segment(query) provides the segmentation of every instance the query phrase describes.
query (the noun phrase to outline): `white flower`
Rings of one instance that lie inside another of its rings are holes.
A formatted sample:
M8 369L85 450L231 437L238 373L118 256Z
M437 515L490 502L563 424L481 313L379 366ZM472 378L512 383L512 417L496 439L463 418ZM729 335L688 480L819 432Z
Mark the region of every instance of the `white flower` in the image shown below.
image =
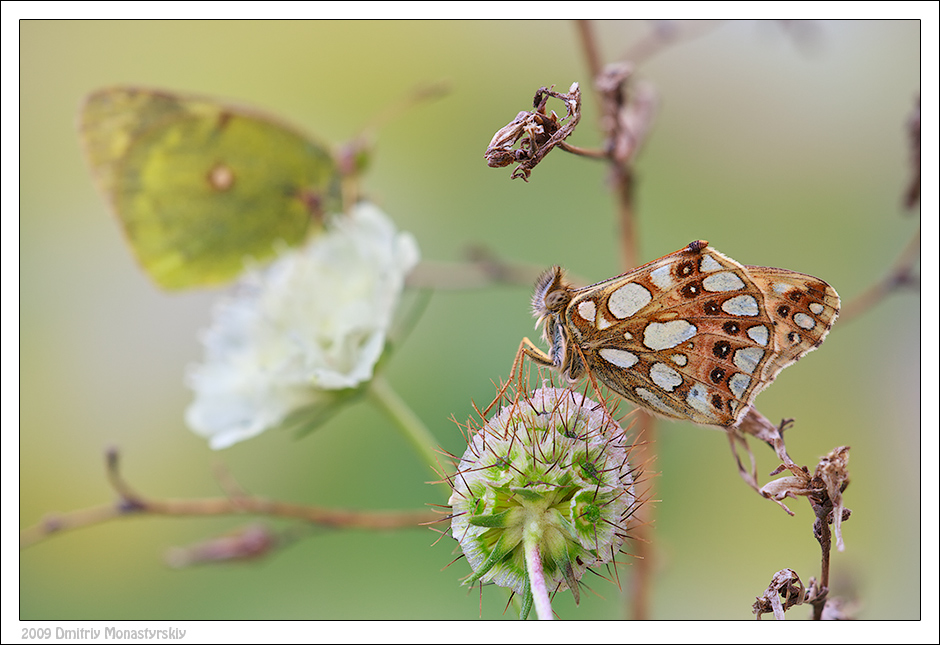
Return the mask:
M332 227L302 248L288 250L264 271L250 270L243 279L235 295L221 302L214 313L214 321L204 337L205 361L189 370L187 383L195 392L195 399L186 411L186 423L198 434L209 439L212 449L222 449L281 423L290 412L316 402L324 391L357 387L373 378L373 369L384 348L387 332L407 274L420 259L417 244L410 234L397 232L388 217L372 204L359 203L350 215L336 218Z

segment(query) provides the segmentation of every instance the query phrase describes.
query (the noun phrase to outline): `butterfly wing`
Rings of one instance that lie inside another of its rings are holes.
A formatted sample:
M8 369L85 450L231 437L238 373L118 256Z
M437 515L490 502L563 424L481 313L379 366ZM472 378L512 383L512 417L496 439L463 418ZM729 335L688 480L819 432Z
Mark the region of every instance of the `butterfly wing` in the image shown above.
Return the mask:
M774 323L775 351L771 361L765 366L763 379L771 383L780 371L821 345L838 316L840 309L840 299L836 291L824 281L809 275L787 270L767 267L747 266L747 270L757 286L764 292L767 311Z
M241 108L226 107L211 100L149 90L120 87L101 90L89 96L81 109L80 122L86 157L99 186L119 218L139 262L157 283L168 289L223 282L240 273L246 257L265 258L274 254L278 240L291 246L300 243L323 212L338 208L339 176L328 149L270 118Z
M804 346L821 338L804 333L797 342L783 347L780 339L788 336L775 327L800 323L784 323L771 317L764 287L770 274L758 271L756 281L750 270L701 242L694 242L687 247L610 280L576 291L565 313L576 347L596 378L627 399L656 414L706 425L726 427L736 425L759 392L786 366L808 350ZM815 300L807 297L801 312L816 309ZM785 273L774 273L778 283L783 284ZM769 298L772 304L779 304L776 294Z

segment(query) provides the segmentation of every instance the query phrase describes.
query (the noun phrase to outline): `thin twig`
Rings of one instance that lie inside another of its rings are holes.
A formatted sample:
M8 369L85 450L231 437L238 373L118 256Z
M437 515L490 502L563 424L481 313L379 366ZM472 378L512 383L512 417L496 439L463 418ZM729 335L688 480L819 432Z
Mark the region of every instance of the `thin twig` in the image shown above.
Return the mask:
M818 518L814 524L814 529L818 529L817 537L821 548L821 575L819 583L819 594L812 603L813 609L813 620L821 620L823 610L828 596L830 568L831 540L831 532L825 517L821 518Z
M914 235L883 279L873 285L844 306L840 315L840 321L844 324L847 320L851 320L872 308L887 296L903 287L915 287L919 289L919 279L913 275L913 268L920 256L920 228Z
M660 20L652 22L654 28L635 44L624 54L623 59L638 62L645 62L666 48L672 46L681 41L691 40L707 34L723 24L723 21L679 21Z
M20 548L26 548L60 533L103 523L113 520L148 515L177 516L258 515L302 520L326 527L367 529L371 530L384 529L416 528L422 523L432 521L438 517L432 511L422 510L392 511L365 511L341 509L329 509L273 500L255 496L242 496L226 498L164 499L147 498L131 488L119 473L117 451L109 450L107 457L108 479L121 498L115 503L59 514L50 514L39 523L20 531Z
M541 265L524 264L503 260L483 249L470 251L477 255L466 262L448 262L428 260L422 260L406 278L407 287L440 290L453 290L478 289L500 284L530 287L546 268Z
M567 152L577 155L589 158L606 160L610 157L605 151L597 149L591 149L578 147L561 141L558 145L559 148Z

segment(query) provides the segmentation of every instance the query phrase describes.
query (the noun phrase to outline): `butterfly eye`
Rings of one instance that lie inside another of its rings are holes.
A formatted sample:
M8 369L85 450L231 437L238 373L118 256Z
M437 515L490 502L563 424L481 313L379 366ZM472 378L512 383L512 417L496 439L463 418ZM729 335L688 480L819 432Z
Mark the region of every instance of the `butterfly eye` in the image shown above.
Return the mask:
M566 290L555 290L545 295L545 305L547 309L555 311L561 309L570 300L570 296Z

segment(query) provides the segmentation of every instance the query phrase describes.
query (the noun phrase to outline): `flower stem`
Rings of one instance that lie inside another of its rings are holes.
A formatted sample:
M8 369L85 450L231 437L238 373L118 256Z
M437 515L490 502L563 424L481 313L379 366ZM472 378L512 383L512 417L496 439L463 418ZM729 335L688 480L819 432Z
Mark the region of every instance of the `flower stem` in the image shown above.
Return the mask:
M543 572L539 543L541 532L538 528L537 522L530 520L524 531L523 538L526 566L537 616L539 620L553 620L553 614Z
M434 448L437 444L436 439L422 421L381 375L375 375L372 380L368 391L372 399L394 422L403 435L434 474L436 479L440 477L440 464ZM450 488L445 482L441 482L449 497Z

